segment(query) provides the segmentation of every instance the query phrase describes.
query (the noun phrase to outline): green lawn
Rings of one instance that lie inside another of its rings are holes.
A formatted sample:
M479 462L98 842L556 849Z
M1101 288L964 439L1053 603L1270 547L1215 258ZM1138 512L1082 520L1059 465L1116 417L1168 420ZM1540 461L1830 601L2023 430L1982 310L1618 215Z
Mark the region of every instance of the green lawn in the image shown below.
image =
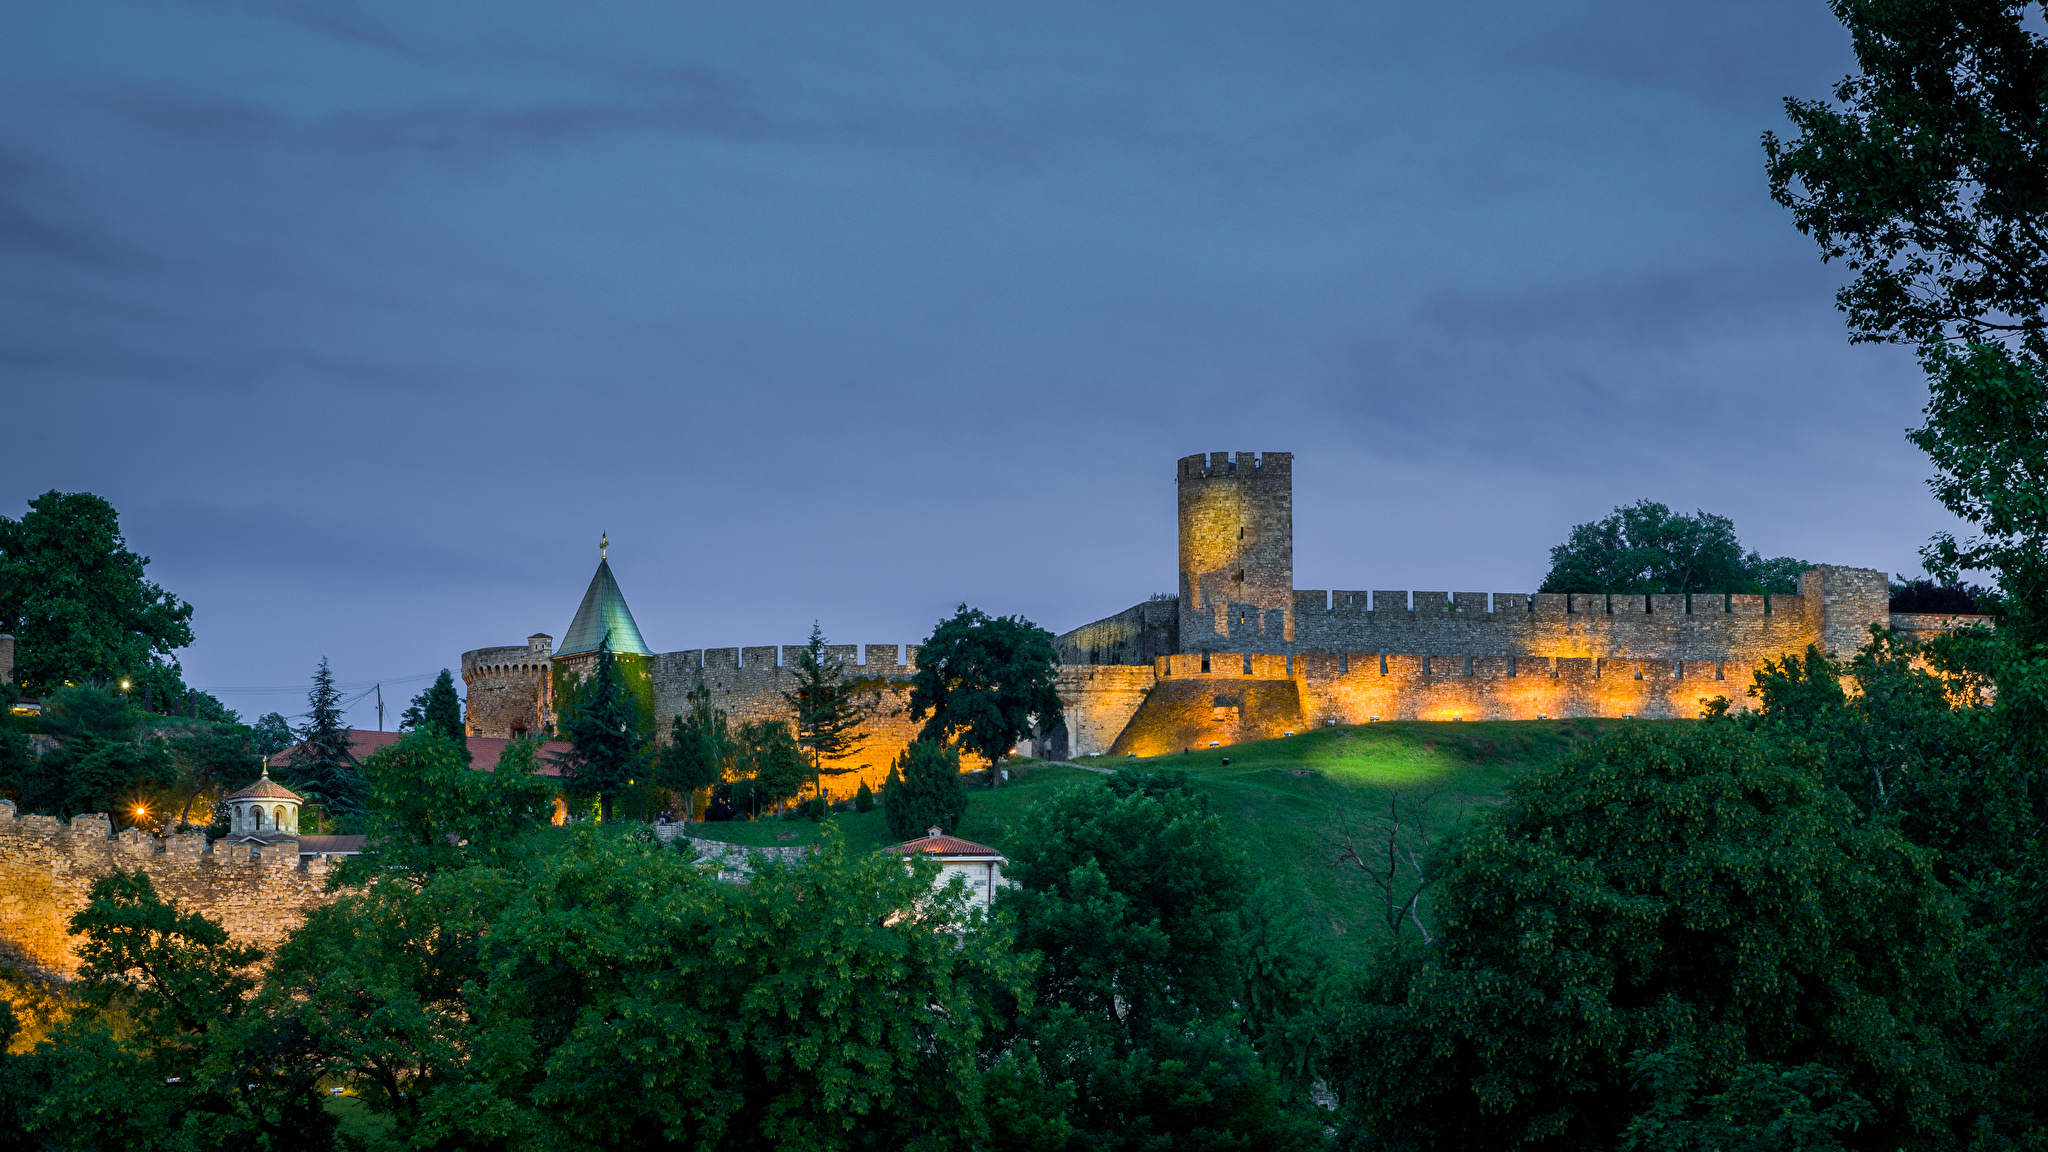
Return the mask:
M1106 770L1181 768L1241 835L1259 871L1294 899L1349 953L1368 947L1388 934L1374 892L1334 866L1329 836L1345 810L1357 812L1393 790L1435 795L1435 816L1444 821L1497 803L1514 777L1617 725L1692 721L1553 720L1541 721L1401 722L1323 728L1292 737L1151 758L1088 758L1078 762ZM996 791L969 785L969 810L956 835L1014 852L1011 827L1020 815L1059 788L1102 777L1080 768L1034 761L1010 761L1013 781ZM756 846L815 843L823 827L806 820L701 825L691 831L702 838ZM832 817L854 847L876 848L894 842L879 811Z

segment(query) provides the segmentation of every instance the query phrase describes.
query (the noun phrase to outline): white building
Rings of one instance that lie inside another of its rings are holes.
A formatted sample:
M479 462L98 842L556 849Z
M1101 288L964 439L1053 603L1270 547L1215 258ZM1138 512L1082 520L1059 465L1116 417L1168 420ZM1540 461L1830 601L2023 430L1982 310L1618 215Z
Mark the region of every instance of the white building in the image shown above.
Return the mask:
M946 834L939 827L930 827L925 837L890 846L886 851L935 860L940 864L940 872L934 881L934 888L943 889L956 875L964 879L972 905L989 910L996 889L1008 883L1002 877L1001 868L1009 863L999 850Z

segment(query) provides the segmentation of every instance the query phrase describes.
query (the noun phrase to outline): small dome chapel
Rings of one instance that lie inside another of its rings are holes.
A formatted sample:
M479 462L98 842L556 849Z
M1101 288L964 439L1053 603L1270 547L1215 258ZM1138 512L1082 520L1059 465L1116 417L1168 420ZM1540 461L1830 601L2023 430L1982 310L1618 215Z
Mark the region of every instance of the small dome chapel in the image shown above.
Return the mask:
M269 779L267 764L258 781L229 795L225 801L230 807L230 836L238 838L282 839L298 837L298 817L303 798Z

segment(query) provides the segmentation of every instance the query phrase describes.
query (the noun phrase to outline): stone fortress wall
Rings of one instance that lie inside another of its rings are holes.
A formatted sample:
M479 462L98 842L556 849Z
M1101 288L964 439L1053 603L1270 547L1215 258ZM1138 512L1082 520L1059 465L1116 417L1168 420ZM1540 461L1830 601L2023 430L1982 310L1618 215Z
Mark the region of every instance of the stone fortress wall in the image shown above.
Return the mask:
M552 637L535 633L526 645L485 648L463 653L460 673L466 690L465 721L471 734L505 738L539 734L547 729L552 717Z
M85 907L92 882L115 871L146 872L160 895L186 912L199 912L221 923L237 941L273 949L308 911L333 899L324 889L331 862L324 858L300 859L298 842L290 840L259 846L208 844L203 832L159 838L133 828L114 837L107 814L82 814L66 822L50 816L16 816L14 803L0 800L0 960L50 978L72 979L80 965L68 920Z

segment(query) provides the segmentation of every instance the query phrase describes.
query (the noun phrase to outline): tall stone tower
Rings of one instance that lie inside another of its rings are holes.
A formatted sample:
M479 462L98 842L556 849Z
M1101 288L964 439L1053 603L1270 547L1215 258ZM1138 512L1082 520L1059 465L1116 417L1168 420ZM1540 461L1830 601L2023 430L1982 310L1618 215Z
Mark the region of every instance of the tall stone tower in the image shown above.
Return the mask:
M1180 588L1180 646L1182 651L1285 652L1294 639L1292 544L1291 452L1221 453L1183 457L1177 467Z

